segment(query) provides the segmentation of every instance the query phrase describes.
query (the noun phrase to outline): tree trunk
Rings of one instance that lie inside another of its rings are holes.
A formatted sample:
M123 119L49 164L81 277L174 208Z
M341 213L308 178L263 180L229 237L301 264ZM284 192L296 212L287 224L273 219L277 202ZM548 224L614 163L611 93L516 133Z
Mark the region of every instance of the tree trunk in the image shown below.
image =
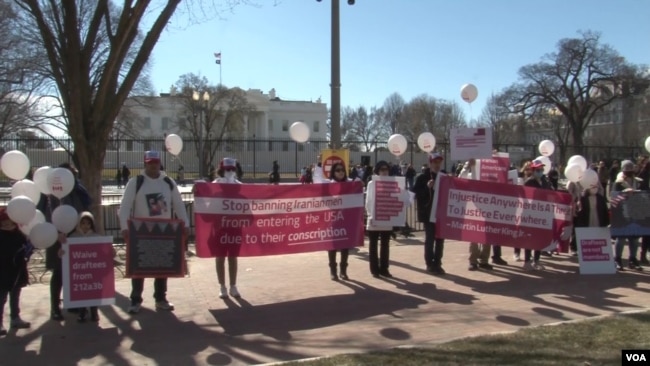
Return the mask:
M104 222L102 206L102 176L103 164L106 148L106 140L104 137L101 142L95 141L75 141L75 145L74 160L78 162L77 168L82 172L82 183L86 188L92 200L91 211L94 215L96 232L104 234Z

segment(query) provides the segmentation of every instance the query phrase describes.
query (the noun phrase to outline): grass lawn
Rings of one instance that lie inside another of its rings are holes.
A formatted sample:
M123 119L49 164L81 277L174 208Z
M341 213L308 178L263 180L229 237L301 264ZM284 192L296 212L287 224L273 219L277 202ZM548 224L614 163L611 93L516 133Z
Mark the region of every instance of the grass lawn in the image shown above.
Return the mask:
M425 348L401 348L363 354L345 355L311 361L289 363L290 365L315 366L374 365L400 365L464 365L579 365L583 366L610 365L621 365L621 349L650 349L650 312L620 315L599 319L554 326L545 326L521 330L510 334L483 336L458 340Z

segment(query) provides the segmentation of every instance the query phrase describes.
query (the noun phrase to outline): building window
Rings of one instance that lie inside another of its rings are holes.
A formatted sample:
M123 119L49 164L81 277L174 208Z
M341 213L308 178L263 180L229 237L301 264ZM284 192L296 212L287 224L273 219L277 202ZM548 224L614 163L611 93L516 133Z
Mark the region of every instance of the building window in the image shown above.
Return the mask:
M150 117L147 117L143 118L143 129L151 129L151 119Z
M273 141L268 141L268 151L273 151Z
M169 129L170 121L171 119L168 117L163 117L161 123L161 127L163 131L167 131L165 130Z
M282 151L289 151L289 142L287 141L283 141L282 144Z
M305 150L304 145L305 144L297 144L297 147L299 152L303 152Z
M271 132L272 132L274 128L273 127L273 120L269 119L268 122L268 131Z
M319 132L320 128L320 122L318 121L314 121L313 126L313 132L315 132L315 133Z
M283 120L282 125L282 130L283 132L287 132L289 129L289 121L287 120Z

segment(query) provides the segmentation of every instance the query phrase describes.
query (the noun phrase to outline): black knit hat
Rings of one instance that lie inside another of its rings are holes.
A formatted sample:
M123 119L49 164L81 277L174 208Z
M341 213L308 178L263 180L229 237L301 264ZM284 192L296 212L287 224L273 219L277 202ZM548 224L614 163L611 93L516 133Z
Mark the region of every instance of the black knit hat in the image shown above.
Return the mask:
M376 163L374 170L374 174L378 174L380 169L383 167L390 168L389 164L386 161L382 160Z

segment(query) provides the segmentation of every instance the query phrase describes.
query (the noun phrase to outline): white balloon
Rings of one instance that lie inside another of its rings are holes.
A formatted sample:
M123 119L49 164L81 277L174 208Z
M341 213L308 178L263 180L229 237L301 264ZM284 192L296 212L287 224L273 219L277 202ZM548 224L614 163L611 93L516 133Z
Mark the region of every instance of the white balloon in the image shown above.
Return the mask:
M471 103L476 100L476 99L478 95L478 91L476 86L470 83L471 84L466 84L461 87L461 98L466 102Z
M58 237L58 233L56 228L53 224L46 222L42 222L44 223L39 223L33 226L30 232L29 238L34 247L41 249L45 249L53 245L57 241Z
M544 174L547 175L550 171L552 167L552 163L550 159L546 156L540 156L535 159L536 160L540 160L544 165Z
M574 183L576 183L580 181L584 173L584 169L578 164L571 164L566 167L564 173L565 177L570 181Z
M289 131L291 138L295 141L299 143L303 143L308 141L310 136L310 130L308 126L303 122L298 121L293 123L290 127Z
M62 198L69 194L74 187L75 181L74 175L68 169L64 168L53 168L49 173L47 178L48 186L51 192L51 194L58 198Z
M78 221L79 216L75 208L69 205L59 205L52 213L52 223L56 228L60 232L64 233L68 233L72 231L77 227Z
M35 183L28 179L24 179L17 182L12 186L11 193L11 197L13 198L21 195L26 196L32 200L36 204L39 202L41 194Z
M45 217L43 213L39 210L35 210L35 214L34 217L29 223L25 224L18 224L19 229L26 235L29 236L31 230L36 224L45 222Z
M2 157L0 161L0 165L2 170L5 175L12 179L17 180L24 179L28 172L29 172L30 166L29 158L25 154L18 150L13 150L5 153Z
M26 224L30 222L34 217L36 208L34 203L29 197L25 196L17 196L10 200L7 206L7 213L10 219L17 224Z
M432 151L435 147L436 143L436 140L433 134L429 132L424 132L419 135L417 142L420 149L428 153Z
M403 135L399 134L394 134L389 137L388 142L388 146L389 150L393 155L398 156L402 155L406 151L407 145L407 140Z
M49 173L51 172L52 168L48 166L44 166L37 169L34 174L33 180L40 192L47 195L52 194L50 189L47 181Z
M646 138L645 143L645 147L648 152L650 152L650 136Z
M176 156L182 151L183 146L183 142L181 137L175 134L170 134L166 137L165 142L166 150L173 155Z
M574 164L574 163L579 165L583 171L584 172L587 168L587 162L585 158L580 155L573 155L568 161L567 166Z
M595 187L599 184L599 180L597 172L592 169L587 169L580 180L580 185L584 188L590 188Z
M538 147L539 153L543 156L549 156L553 154L555 147L554 143L550 140L545 140L541 141Z

